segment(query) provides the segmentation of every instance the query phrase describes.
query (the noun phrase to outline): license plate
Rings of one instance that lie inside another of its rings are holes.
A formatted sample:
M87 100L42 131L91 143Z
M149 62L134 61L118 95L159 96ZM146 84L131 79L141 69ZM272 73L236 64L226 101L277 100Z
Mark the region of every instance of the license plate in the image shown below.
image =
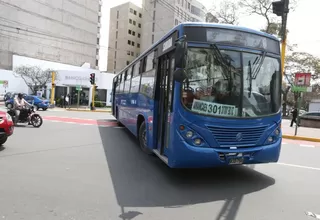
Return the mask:
M233 158L229 160L229 165L232 165L243 164L244 160L244 158Z

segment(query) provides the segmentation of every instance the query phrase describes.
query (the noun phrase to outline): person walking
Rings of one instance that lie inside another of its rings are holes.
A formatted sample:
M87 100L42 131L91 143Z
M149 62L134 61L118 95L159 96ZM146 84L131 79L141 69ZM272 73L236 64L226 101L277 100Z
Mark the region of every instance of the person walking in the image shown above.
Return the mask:
M292 112L291 111L292 115L292 118L290 127L294 126L293 125L293 123L296 123L297 125L297 119L298 113L297 108L294 108Z

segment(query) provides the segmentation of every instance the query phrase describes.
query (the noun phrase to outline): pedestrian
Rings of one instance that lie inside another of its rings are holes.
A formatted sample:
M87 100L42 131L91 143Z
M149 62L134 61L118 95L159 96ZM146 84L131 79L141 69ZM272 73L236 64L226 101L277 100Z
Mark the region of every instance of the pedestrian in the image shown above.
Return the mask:
M65 98L65 106L64 106L66 109L66 106L69 106L69 94L67 94Z
M292 115L292 118L290 127L294 126L293 125L293 123L296 123L297 125L297 119L296 121L298 114L297 108L294 108L292 112L291 111Z

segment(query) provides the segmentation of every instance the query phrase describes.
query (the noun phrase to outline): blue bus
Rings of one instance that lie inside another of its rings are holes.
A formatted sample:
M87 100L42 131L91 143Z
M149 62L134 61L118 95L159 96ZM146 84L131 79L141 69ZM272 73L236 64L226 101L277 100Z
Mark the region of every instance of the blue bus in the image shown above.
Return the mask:
M125 126L129 130L138 138L141 149L148 154L155 154L171 168L198 168L242 164L252 164L277 162L279 158L282 138L281 127L281 88L282 80L280 56L280 42L276 37L259 31L237 26L206 23L192 23L180 23L150 48L138 57L114 77L113 86L112 112L118 123Z

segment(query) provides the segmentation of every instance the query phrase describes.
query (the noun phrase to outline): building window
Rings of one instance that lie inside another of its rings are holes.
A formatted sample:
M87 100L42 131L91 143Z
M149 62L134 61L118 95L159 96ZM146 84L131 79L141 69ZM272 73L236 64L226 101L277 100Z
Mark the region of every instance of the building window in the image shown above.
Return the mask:
M115 43L115 49L117 49L117 40Z
M131 56L134 56L134 52L131 52Z
M139 55L139 53L137 53L136 56L137 58Z
M138 38L142 37L141 36L140 32L139 34L138 32Z
M118 29L118 20L116 23L116 29Z
M115 51L114 57L116 60L117 56L117 51Z
M131 8L130 7L130 12L133 13L133 9Z
M139 15L140 19L142 16L142 14L140 12Z
M129 40L128 39L128 44L131 45L131 41Z
M185 7L187 10L187 1L185 0Z
M155 30L155 23L153 23L152 26L152 32L156 31Z
M98 66L99 61L100 60L96 59L96 66Z
M152 45L154 42L154 35L152 35Z
M140 24L139 22L138 27L141 28L141 23Z
M129 65L130 63L130 61L126 61L126 65Z
M119 17L119 11L117 11L117 20Z
M137 42L137 47L140 48L140 44L138 43Z
M180 4L180 0L177 0L178 4Z
M132 19L129 19L129 23L132 24Z
M179 7L177 5L176 8L177 15L178 17L180 12L179 11Z
M116 39L118 39L118 31L116 31Z
M130 51L127 51L127 55L130 55Z
M130 30L128 30L128 34L131 34L133 32Z
M155 20L156 14L155 10L154 12L153 10L153 20Z
M135 47L135 42L134 41L131 42L133 47L134 45Z
M135 11L134 9L134 15L138 14L137 13L136 9Z
M133 25L136 25L136 21L133 20Z
M154 8L156 8L156 0L154 0Z
M178 25L178 21L179 20L175 19L175 25Z
M188 3L188 10L190 10L190 3Z
M132 35L135 36L135 31L134 32L133 30Z
M184 0L180 1L182 2L182 8L184 5Z
M114 69L116 69L116 61L114 61Z

